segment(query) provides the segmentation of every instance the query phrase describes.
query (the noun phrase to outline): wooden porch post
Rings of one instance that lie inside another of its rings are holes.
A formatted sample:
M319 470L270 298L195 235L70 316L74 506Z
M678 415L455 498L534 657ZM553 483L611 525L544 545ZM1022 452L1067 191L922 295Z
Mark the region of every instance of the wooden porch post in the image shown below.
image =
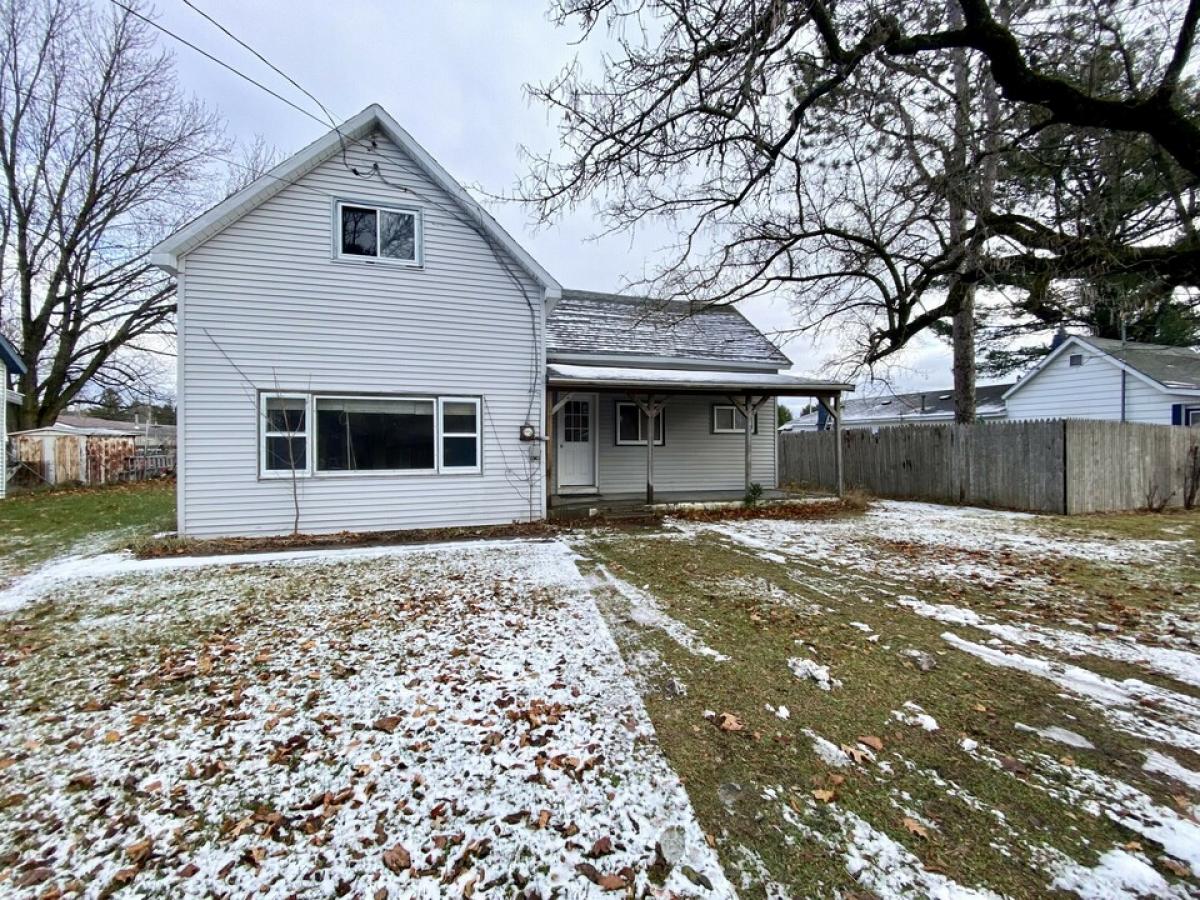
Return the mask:
M752 416L751 409L752 397L748 394L745 399L745 408L743 412L745 418L744 441L744 487L746 494L750 492L752 481Z
M666 401L665 397L660 402L652 395L647 395L644 402L638 395L629 395L641 412L645 413L647 417L646 490L646 505L654 505L654 481L653 454L655 439L655 422Z
M766 401L769 397L763 396L756 401L753 395L747 394L742 398L731 396L727 397L738 412L742 413L745 421L744 438L744 484L745 490L748 494L753 483L752 462L752 439L754 422L757 411Z

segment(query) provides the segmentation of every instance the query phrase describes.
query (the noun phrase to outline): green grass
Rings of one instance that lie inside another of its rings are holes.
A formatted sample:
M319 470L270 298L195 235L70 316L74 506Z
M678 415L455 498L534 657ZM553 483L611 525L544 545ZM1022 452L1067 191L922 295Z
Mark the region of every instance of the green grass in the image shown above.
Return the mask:
M59 490L34 490L13 494L0 502L0 577L19 574L55 557L74 552L100 552L124 545L137 538L175 528L175 483L156 481L145 483Z
M1143 741L1113 728L1098 710L1063 696L1052 683L990 665L946 645L940 634L948 630L980 643L991 636L970 628L947 626L895 606L859 576L833 568L769 562L713 537L673 540L619 536L594 538L581 549L616 575L651 592L669 616L695 630L707 645L731 658L724 662L690 652L659 630L634 623L616 594L603 603L624 655L634 669L664 750L685 783L702 825L711 833L731 875L743 864L743 847L758 855L774 879L798 896L859 891L840 855L803 836L794 822L829 836L839 835L833 808L852 812L904 845L928 867L966 885L981 885L1013 897L1048 896L1045 847L1091 866L1103 850L1142 838L1104 818L1086 814L1036 784L1033 773L1047 776L1053 787L1064 787L1052 761L1061 759L1125 782L1173 809L1178 788L1141 770ZM890 773L873 764L833 770L816 755L806 728L835 743L853 745L863 734L880 737ZM997 592L977 591L910 583L903 588L931 602L995 609ZM825 663L844 686L827 693L790 675L786 661L800 655ZM1080 751L1014 728L1016 722L1035 727L1063 724L1092 738L1097 749ZM940 723L932 734L891 717L907 701L916 701ZM1007 765L991 766L961 749L964 736L991 750ZM704 717L705 711L736 714L745 730L724 732ZM911 811L934 824L925 838L907 831L904 820ZM921 650L937 659L937 668L924 673L901 651ZM849 623L868 622L883 636L876 644ZM815 802L812 790L835 790L834 808ZM1170 748L1182 764L1196 769L1200 757ZM791 718L782 721L765 707L788 706ZM673 677L687 685L685 697L667 689ZM948 793L944 781L958 786L967 798ZM756 884L744 896L766 896ZM1004 813L1002 827L991 810ZM1066 578L1062 590L1078 587Z

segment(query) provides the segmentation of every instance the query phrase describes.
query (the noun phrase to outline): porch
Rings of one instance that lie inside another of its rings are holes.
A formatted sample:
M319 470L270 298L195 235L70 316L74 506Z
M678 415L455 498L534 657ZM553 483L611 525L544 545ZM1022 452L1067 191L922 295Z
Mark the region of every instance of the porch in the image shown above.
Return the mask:
M617 492L582 495L553 495L550 499L552 517L588 514L594 510L601 514L631 512L647 512L683 504L712 504L735 503L743 501L745 492L734 490L706 490L682 491L657 491L654 504L647 504L644 492ZM767 501L794 499L802 495L777 488L764 490L760 500Z
M552 363L548 366L547 479L549 505L556 509L594 509L606 502L650 506L668 502L738 501L757 483L768 492L777 489L776 397L813 396L827 411L838 431L842 393L853 386L774 372L743 370L623 368Z

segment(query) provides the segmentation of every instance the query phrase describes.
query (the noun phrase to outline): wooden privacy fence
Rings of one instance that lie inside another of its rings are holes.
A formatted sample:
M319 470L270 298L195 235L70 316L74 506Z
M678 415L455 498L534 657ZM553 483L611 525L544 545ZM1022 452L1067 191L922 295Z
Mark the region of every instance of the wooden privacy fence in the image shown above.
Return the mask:
M842 434L846 486L882 496L1066 514L1188 505L1197 498L1197 480L1200 476L1200 428L1084 420L1052 420L970 424L912 425L867 429L846 429ZM779 435L779 481L830 490L835 488L833 432L784 432Z

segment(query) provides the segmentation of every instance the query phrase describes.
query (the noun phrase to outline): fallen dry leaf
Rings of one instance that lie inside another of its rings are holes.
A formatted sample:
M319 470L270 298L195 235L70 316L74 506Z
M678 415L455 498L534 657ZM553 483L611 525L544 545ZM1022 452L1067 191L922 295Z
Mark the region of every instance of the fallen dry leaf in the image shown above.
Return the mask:
M820 802L825 803L831 803L835 798L835 791L828 789L813 789L811 792L814 798Z
M382 731L388 734L392 734L398 726L402 720L397 716L385 716L378 719L372 727L376 730Z
M906 830L910 833L925 839L929 837L927 829L913 818L906 816L903 820L903 824Z
M718 727L723 731L730 732L742 731L745 727L738 717L731 713L721 713L717 718Z
M881 752L884 746L883 742L879 737L872 735L865 735L857 738L858 742L872 749L877 752Z
M398 874L411 868L411 856L405 847L401 844L397 844L382 854L382 859L384 866L394 873Z

